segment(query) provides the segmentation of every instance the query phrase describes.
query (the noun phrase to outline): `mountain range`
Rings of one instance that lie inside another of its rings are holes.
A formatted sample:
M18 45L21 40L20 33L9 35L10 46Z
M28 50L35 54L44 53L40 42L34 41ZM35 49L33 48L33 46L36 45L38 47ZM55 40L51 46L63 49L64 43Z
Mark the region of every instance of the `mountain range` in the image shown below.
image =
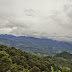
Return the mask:
M51 55L65 51L72 53L72 44L70 42L60 41L49 39L36 38L32 37L21 36L17 36L4 34L0 34L0 44L1 44L11 47L15 47L22 50L33 53L39 55Z

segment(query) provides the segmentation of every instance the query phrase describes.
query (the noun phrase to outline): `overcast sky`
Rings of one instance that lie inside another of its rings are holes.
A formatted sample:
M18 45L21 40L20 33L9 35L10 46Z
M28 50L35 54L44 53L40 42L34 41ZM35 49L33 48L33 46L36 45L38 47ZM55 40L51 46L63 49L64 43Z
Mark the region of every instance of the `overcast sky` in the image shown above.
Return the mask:
M11 34L21 36L21 35L28 36L43 38L49 38L53 39L60 40L72 41L72 0L0 0L0 34Z

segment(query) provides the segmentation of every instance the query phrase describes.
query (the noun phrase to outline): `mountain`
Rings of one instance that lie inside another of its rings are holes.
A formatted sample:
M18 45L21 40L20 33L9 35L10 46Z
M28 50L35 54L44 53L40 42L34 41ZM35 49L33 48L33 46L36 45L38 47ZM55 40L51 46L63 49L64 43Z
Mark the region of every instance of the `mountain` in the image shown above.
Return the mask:
M4 34L1 34L0 37L0 44L1 44L11 47L15 47L25 51L34 53L40 55L52 55L56 53L59 53L65 51L72 53L72 44L68 42L53 40L49 39L45 39L30 37L20 36L16 36Z
M72 72L72 61L71 60L72 58L70 59L69 60L61 57L57 57L53 56L52 58L52 56L48 56L42 57L36 55L23 51L19 49L17 49L14 47L9 47L2 45L0 45L0 72ZM67 56L71 54L67 53L68 55ZM62 56L64 56L63 54Z

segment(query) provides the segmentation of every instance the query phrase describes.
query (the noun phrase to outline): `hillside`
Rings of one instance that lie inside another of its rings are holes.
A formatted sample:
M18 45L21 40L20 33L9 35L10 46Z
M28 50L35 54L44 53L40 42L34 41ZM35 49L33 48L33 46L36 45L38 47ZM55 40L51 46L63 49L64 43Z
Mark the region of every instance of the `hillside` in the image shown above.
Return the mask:
M19 49L17 49L13 47L9 47L2 45L0 45L0 72L70 72L70 68L68 67L64 67L66 66L62 67L58 65L55 65L59 63L58 62L57 60L62 61L59 59L60 58L56 59L58 58L50 57L42 57L31 54L26 52ZM54 60L56 60L57 62L55 63Z
M46 56L47 55L53 55L57 53L59 53L65 51L72 53L72 44L68 42L60 41L53 40L49 39L43 39L30 37L20 36L6 35L0 35L0 44L6 45L7 46L12 47L12 46L25 51L37 54L38 55Z
M71 72L72 72L72 58L72 54L69 53L65 51L64 52L58 53L53 57L49 57L49 56L44 57L44 59L52 61L54 64L60 67L69 67L71 70Z

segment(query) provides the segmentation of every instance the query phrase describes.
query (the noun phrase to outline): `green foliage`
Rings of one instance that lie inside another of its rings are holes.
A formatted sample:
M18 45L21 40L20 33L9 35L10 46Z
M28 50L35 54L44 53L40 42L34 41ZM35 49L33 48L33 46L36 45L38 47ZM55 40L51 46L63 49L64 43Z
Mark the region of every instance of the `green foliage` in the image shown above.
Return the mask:
M70 72L70 68L66 67L65 66L62 70L62 72Z
M52 66L51 67L51 72L54 72L54 70Z
M54 71L53 67L51 65L51 72L62 72L60 70Z
M9 69L7 72L11 72Z
M0 45L0 72L70 72L70 68L65 68L59 67L59 65L62 61L63 64L66 60L67 63L67 59L54 57L40 57L26 52L19 49L17 49L13 47L10 48L6 46L2 45Z
M10 57L9 59L9 54L8 54L4 51L0 51L0 72L4 72L8 71L11 67L12 61Z
M16 64L12 64L11 68L11 72L17 72L17 65Z
M35 67L31 68L29 72L40 72L40 69L38 67L34 66Z

